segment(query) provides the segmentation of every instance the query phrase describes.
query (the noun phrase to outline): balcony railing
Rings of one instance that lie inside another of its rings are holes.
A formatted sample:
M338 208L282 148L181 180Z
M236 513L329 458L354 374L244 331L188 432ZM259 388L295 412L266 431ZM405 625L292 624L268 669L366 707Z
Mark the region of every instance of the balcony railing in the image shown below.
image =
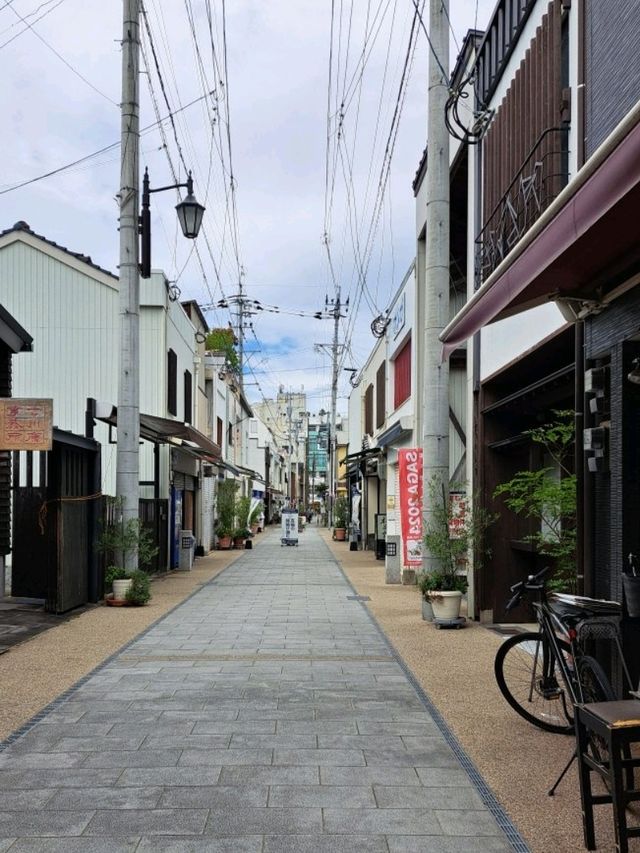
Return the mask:
M544 211L559 194L568 181L568 125L546 129L540 136L499 202L489 216L476 240L475 289L479 288L482 283L499 265Z

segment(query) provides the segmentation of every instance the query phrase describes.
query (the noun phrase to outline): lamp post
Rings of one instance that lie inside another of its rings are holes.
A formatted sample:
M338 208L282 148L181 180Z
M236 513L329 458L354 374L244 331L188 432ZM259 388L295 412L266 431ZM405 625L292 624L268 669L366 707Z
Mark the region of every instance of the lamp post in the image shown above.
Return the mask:
M187 197L176 206L176 211L184 236L188 239L195 239L198 235L202 221L205 207L197 202L193 194L193 181L190 171L186 182L155 188L150 187L148 170L146 167L143 182L142 207L139 219L140 247L140 274L142 278L149 279L151 272L151 236L150 213L150 194L178 188L187 188Z

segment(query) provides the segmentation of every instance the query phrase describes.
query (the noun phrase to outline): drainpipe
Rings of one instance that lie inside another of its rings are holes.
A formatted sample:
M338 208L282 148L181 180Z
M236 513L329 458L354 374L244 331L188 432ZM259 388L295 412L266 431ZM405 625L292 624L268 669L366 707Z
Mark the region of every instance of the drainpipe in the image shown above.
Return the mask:
M575 369L575 416L574 467L576 475L576 554L577 576L577 592L581 595L591 595L591 576L590 555L586 560L585 538L585 484L590 481L589 475L585 473L586 462L583 450L583 431L585 426L584 407L585 398L584 393L584 320L578 320L575 325L575 355L574 359Z

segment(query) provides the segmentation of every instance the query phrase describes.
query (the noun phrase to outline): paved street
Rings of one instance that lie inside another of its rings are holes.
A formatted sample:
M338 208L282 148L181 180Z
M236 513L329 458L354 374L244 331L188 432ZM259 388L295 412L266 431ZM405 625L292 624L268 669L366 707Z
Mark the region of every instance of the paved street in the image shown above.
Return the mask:
M0 850L15 853L162 851L206 853L410 853L527 850L454 740L438 722L358 600L317 533L309 528L300 538L300 547L281 548L274 532L259 538L259 544L90 677L0 754Z

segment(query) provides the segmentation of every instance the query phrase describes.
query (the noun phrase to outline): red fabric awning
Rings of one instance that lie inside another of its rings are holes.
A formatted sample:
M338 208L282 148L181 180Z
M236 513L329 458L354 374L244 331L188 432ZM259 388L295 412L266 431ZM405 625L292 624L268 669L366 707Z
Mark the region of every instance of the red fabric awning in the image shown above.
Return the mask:
M622 276L640 261L640 235L637 222L640 211L640 125L637 121L586 180L580 182L580 172L576 178L577 189L569 185L548 211L558 208L523 250L517 245L497 270L458 313L441 334L444 358L485 325L547 301L565 296L595 298L612 282L617 284Z

